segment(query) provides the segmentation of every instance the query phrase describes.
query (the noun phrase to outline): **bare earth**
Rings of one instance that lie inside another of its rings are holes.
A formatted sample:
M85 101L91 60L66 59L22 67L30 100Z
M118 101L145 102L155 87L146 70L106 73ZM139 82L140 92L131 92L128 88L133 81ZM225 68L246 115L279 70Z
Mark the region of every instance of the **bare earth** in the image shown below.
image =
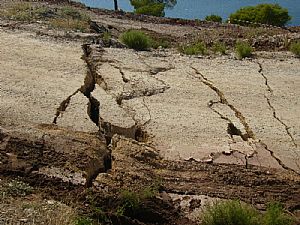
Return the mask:
M132 50L116 49L105 49L96 73L104 79L91 95L98 96L100 103L100 116L119 127L128 126L133 128L134 124L142 126L150 137L148 141L167 159L182 160L213 160L219 163L225 162L243 164L248 160L252 164L278 168L280 166L276 160L295 171L300 172L300 152L299 148L300 138L300 108L298 99L300 88L300 75L299 60L286 53L267 54L257 59L239 61L226 56L212 59L187 57L169 51L147 52L138 53ZM1 122L2 127L14 127L53 122L59 104L84 84L85 66L81 57L83 53L79 44L65 44L42 40L27 33L1 31ZM98 128L89 118L87 111L88 100L81 92L72 96L67 110L57 119L57 123L80 131L97 132ZM233 124L242 134L230 134L228 123ZM259 153L263 155L263 161L256 157ZM242 139L241 135L248 135L247 141ZM220 100L220 94L226 101L225 103ZM273 157L267 151L275 152ZM231 155L226 157L222 152ZM123 120L128 116L127 123ZM118 105L117 99L121 99Z
M67 40L58 32L59 39L52 38L53 33L42 36L27 27L20 29L6 28L0 20L0 174L0 190L9 179L21 175L22 179L35 187L40 193L32 199L39 205L52 208L52 198L65 204L55 203L59 210L67 210L73 219L75 212L68 207L81 203L86 211L89 193L84 188L92 188L97 199L111 209L116 207L110 199L116 199L115 195L125 188L135 191L162 180L160 196L154 201L160 206L172 202L176 207L167 209L157 208L152 218L167 219L165 224L194 224L181 219L178 209L188 218L194 221L201 205L213 198L238 198L263 210L267 202L274 199L283 202L289 210L298 212L300 199L300 60L288 52L256 52L254 57L238 61L233 53L223 56L184 56L174 49L162 49L140 52L124 48L104 48L98 44L84 43L80 40ZM94 14L96 22L124 29L141 26L151 31L182 38L191 31L195 34L200 30L191 30L187 27L164 24L157 26L101 15ZM12 224L22 221L22 216L14 218L6 211L0 211L0 223L9 217ZM125 225L128 218L109 216L113 224L119 224L121 218ZM130 224L152 224L156 223L138 218L140 222L136 223L132 220ZM8 200L1 199L0 207L12 207ZM50 203L43 199L42 194L51 199ZM34 221L33 217L28 217L27 221ZM14 202L23 201L15 197ZM53 215L60 220L59 215Z

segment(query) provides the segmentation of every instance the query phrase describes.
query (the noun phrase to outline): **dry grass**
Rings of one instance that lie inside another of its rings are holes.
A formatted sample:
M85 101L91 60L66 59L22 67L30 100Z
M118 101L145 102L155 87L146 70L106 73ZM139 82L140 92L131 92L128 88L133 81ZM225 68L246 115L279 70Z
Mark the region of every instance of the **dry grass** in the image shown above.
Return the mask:
M58 7L52 7L44 5L40 5L32 3L24 2L17 3L13 3L9 4L4 8L0 10L0 16L8 19L27 22L43 21L51 27L53 28L57 28L69 31L74 30L74 31L87 32L89 31L89 24L90 18L88 14L81 10L70 6Z
M74 19L69 18L71 19L55 18L57 19L51 19L49 22L50 26L54 28L59 28L65 30L73 30L83 32L87 32L89 29L89 23L86 21L85 21Z
M30 225L42 224L53 225L73 225L77 215L74 209L62 203L51 200L45 200L40 196L38 194L34 194L34 190L24 183L15 180L11 181L6 181L0 180L0 224L11 225L23 224ZM28 189L31 192L27 192Z

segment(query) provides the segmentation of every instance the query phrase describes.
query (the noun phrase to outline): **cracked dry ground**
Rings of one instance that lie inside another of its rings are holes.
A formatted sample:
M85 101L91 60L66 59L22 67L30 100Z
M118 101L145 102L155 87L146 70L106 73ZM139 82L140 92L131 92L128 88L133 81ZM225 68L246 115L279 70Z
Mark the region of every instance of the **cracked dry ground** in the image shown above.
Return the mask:
M203 203L191 204L197 197L206 196L217 198L238 198L263 210L268 201L276 200L283 202L290 211L299 211L300 193L300 107L298 98L300 90L300 73L299 60L287 55L282 59L282 53L276 53L269 57L240 61L224 57L212 59L185 57L171 51L137 52L127 49L105 48L95 45L59 42L38 38L30 33L0 30L0 97L0 164L1 178L20 176L24 180L43 192L48 197L71 204L82 201L85 187L92 187L102 203L115 198L115 194L125 189L136 190L150 186L157 180L161 180L162 199L190 199L189 209L181 208L182 212L188 214ZM169 208L169 214L162 210L150 218L144 216L131 224L156 223L150 219L159 218L161 223L169 224L173 223L182 224L181 215ZM116 224L121 224L118 217ZM127 219L123 218L124 225Z

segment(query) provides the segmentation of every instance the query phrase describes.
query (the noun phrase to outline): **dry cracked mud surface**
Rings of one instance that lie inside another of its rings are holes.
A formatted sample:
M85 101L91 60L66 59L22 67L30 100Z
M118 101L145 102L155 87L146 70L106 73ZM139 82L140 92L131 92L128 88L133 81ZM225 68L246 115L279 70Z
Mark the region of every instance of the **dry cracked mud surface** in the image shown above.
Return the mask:
M44 191L52 189L50 197L70 204L72 197L82 199L85 194L84 187L94 188L102 203L115 198L113 193L125 188L137 190L160 180L162 188L158 204L170 209L168 214L178 225L183 223L177 211L181 207L191 219L193 209L186 209L177 201L200 202L205 202L204 198L237 198L263 209L269 200L282 201L289 210L299 210L300 192L300 62L287 52L266 53L261 51L255 59L237 60L230 56L214 57L189 57L181 55L173 50L158 50L146 52L138 52L129 49L107 48L94 44L46 39L29 32L0 28L0 170L2 178L20 176L27 182ZM150 219L156 217L162 221L168 221L161 208L153 211L150 217L141 218L129 224L156 223ZM112 214L111 219L116 224L126 224L127 218L121 218L121 223ZM177 208L167 205L173 201Z

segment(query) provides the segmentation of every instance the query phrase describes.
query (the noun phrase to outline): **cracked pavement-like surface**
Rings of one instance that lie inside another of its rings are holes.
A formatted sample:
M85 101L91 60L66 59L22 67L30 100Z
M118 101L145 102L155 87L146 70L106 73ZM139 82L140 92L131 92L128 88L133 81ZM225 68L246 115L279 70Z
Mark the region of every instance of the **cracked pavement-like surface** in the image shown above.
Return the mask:
M80 59L84 54L79 43L63 44L39 39L31 35L0 31L1 52L0 57L0 93L1 97L0 108L0 126L7 127L44 123L52 123L55 117L57 125L88 132L97 132L98 128L111 136L115 133L137 138L137 130L142 130L146 135L143 140L157 149L164 158L174 160L187 160L259 166L282 168L300 173L300 107L298 98L300 94L300 71L299 60L288 55L283 59L278 60L275 52L272 59L263 58L239 61L226 56L213 59L182 56L172 51L136 52L132 50L122 49L92 47L85 55L85 60Z

